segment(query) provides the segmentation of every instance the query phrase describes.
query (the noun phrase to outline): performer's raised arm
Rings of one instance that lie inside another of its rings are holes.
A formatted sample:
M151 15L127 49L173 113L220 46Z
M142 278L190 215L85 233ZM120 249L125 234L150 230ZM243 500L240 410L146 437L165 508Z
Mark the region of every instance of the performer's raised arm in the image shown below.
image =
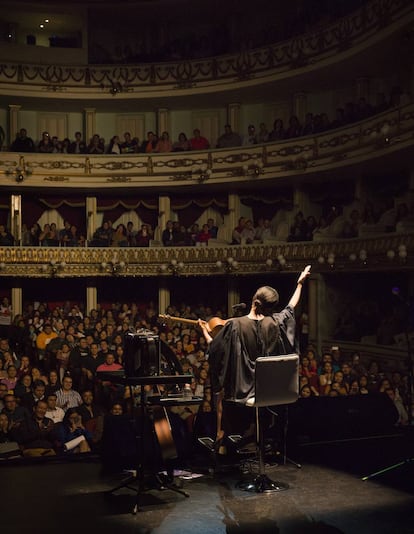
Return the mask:
M206 340L207 344L210 344L213 338L210 333L210 331L208 328L208 323L205 321L201 319L198 319L198 325L199 325Z
M301 296L302 287L303 283L305 280L310 274L311 265L307 265L303 271L300 274L297 281L297 285L293 294L288 304L289 307L295 308L299 301Z

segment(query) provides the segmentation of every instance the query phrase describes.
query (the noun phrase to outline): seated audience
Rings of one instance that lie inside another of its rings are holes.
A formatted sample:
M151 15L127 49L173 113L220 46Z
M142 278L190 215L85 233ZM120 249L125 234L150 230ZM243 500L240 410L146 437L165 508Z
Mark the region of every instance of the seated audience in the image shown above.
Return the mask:
M27 131L25 128L21 128L10 148L11 151L16 152L35 152L35 145L32 139L27 136Z
M187 151L191 150L191 144L186 135L184 132L181 132L178 137L178 141L177 141L173 144L172 149L174 152Z
M11 435L16 442L22 447L24 456L47 456L56 454L57 442L57 437L54 422L46 416L47 404L45 400L38 400L33 408L30 416L26 419L17 427L13 427L11 431Z
M173 147L171 141L170 141L168 132L164 131L159 139L155 148L155 152L171 152Z
M206 150L206 149L210 148L210 144L208 140L200 134L200 131L197 127L193 132L193 138L190 139L190 145L192 150Z
M242 143L239 134L233 132L230 124L226 124L224 133L218 138L216 148L230 148L234 147L241 146Z
M61 425L59 428L59 438L63 451L69 454L85 453L91 451L90 443L92 440L92 435L85 427L83 423L81 414L79 412L78 408L72 407L74 408L68 408Z

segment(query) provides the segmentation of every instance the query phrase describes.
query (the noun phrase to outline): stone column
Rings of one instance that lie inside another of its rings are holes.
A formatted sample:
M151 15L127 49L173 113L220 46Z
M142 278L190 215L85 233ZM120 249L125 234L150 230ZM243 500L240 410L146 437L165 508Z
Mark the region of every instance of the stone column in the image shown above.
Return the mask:
M307 110L307 98L306 93L302 92L298 92L293 95L292 110L292 114L297 116L300 123L303 124Z
M90 241L93 237L93 235L97 228L97 201L96 197L86 197L86 208L87 230L87 240Z
M84 119L85 141L88 145L89 141L96 132L96 108L84 108Z
M227 239L230 243L232 239L232 233L233 229L237 226L240 215L240 197L236 194L230 193L228 199L229 212L228 225L228 234Z
M13 287L11 290L11 298L12 316L11 321L17 315L21 314L23 313L22 294L22 288L20 287Z
M18 105L9 105L9 137L8 141L9 145L14 141L19 130L19 112L22 106ZM33 138L33 133L28 132L28 136Z
M164 108L161 108L157 110L157 132L160 138L163 131L167 131L170 135L170 140L171 138L170 125L170 113L168 109Z
M91 310L97 308L97 287L95 286L87 286L86 291L86 304L87 314L90 314Z
M159 284L158 295L158 308L160 313L162 314L166 313L167 308L170 304L170 290L167 284L167 280L160 280Z
M228 297L227 301L228 309L227 307L228 317L233 317L233 311L232 306L240 302L240 291L238 279L239 278L231 277L228 280Z
M240 111L241 107L240 103L232 103L227 105L227 123L231 125L233 132L240 134L238 135L242 135L243 131L242 133L240 129L241 128L240 119Z
M14 237L16 245L19 246L21 245L21 240L22 236L21 227L22 216L21 213L21 195L11 195L10 219L11 225L11 232Z

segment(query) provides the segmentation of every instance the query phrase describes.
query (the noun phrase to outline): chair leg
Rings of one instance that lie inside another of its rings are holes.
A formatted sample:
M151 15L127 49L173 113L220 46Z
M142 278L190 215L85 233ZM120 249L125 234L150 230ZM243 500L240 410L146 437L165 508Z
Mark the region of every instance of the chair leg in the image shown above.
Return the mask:
M259 465L259 474L252 480L242 481L236 484L237 487L245 491L260 493L269 493L283 491L288 489L289 485L286 483L274 481L267 476L265 472L264 441L264 434L262 426L260 423L260 417L259 408L256 406L256 442Z

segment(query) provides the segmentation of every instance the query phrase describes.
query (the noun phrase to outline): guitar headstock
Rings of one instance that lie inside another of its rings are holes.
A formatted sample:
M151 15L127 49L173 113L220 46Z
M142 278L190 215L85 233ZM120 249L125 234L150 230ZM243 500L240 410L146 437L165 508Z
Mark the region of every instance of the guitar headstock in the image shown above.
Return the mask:
M170 315L166 314L159 314L158 316L159 320L161 320L165 322L172 322L172 319Z

